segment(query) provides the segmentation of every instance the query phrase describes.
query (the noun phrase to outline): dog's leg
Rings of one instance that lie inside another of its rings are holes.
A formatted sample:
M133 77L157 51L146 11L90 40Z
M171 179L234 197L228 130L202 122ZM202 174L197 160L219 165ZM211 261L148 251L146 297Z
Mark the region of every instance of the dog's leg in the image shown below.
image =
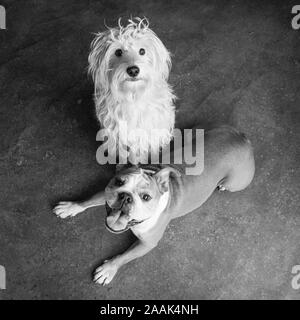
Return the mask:
M150 244L145 242L141 240L137 240L133 245L122 254L118 255L110 260L105 260L103 264L96 269L94 275L94 281L99 284L105 285L111 282L120 267L133 260L144 255L153 249L157 245Z
M60 218L73 217L91 207L103 205L105 204L105 196L104 191L101 191L93 196L89 199L85 201L79 202L68 202L64 201L60 202L54 207L53 211L56 215L60 217Z

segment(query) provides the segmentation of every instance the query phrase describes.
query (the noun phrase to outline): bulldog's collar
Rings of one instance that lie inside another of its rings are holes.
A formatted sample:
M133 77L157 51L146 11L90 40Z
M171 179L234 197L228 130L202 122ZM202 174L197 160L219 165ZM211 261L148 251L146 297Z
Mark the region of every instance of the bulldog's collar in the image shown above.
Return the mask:
M131 227L141 223L145 221L147 219L142 220L138 221L140 220L133 219L129 221L127 225L127 226Z

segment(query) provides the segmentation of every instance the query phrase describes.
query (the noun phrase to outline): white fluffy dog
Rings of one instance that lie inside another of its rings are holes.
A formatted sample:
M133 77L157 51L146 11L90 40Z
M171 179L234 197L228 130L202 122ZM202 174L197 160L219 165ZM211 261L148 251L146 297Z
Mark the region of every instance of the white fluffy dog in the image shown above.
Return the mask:
M95 87L94 97L97 117L102 125L107 131L109 135L109 140L114 142L118 149L126 152L129 148L129 159L133 160L147 158L149 150L157 154L161 148L170 142L173 132L175 118L174 95L170 86L167 82L171 65L170 54L156 34L149 27L149 23L147 19L134 18L126 26L122 26L120 19L117 28L109 28L104 32L97 33L91 44L91 51L89 55L89 72L92 76Z

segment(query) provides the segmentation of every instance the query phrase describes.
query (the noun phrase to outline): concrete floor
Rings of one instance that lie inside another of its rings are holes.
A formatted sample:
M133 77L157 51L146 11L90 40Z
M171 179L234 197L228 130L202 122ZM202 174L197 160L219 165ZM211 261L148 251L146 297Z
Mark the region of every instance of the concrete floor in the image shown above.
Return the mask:
M300 299L300 292L291 287L293 265L300 264L299 147L300 31L292 30L290 22L293 2L265 1L189 1L180 4L176 1L81 1L20 0L2 2L7 11L7 31L0 30L0 130L1 134L0 165L1 188L0 193L0 264L6 267L8 289L0 291L1 299ZM105 186L114 171L113 167L98 165L95 159L97 145L95 138L98 126L93 114L92 84L86 75L87 57L93 32L103 29L103 22L112 27L119 16L148 16L153 28L173 54L173 66L170 80L179 98L177 102L177 127L190 128L199 121L203 127L217 123L229 123L244 131L252 141L255 148L257 170L253 183L244 191L232 194L214 194L200 210L171 223L157 249L124 267L110 286L104 288L92 283L91 273L104 259L126 248L134 240L131 234L114 235L106 231L103 222L105 212L103 208L96 208L71 220L60 220L51 213L51 209L58 200L84 197Z

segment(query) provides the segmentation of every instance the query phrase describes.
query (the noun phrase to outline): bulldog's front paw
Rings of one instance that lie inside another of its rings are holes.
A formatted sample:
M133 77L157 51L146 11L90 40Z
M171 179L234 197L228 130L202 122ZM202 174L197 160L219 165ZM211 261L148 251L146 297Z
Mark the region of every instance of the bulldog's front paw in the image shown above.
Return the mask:
M78 203L72 202L60 202L54 207L53 211L58 217L63 218L69 217L73 217L84 210Z
M103 264L95 270L94 277L94 279L93 279L95 283L103 285L103 286L110 283L115 276L119 268L119 266L112 260L105 260Z

